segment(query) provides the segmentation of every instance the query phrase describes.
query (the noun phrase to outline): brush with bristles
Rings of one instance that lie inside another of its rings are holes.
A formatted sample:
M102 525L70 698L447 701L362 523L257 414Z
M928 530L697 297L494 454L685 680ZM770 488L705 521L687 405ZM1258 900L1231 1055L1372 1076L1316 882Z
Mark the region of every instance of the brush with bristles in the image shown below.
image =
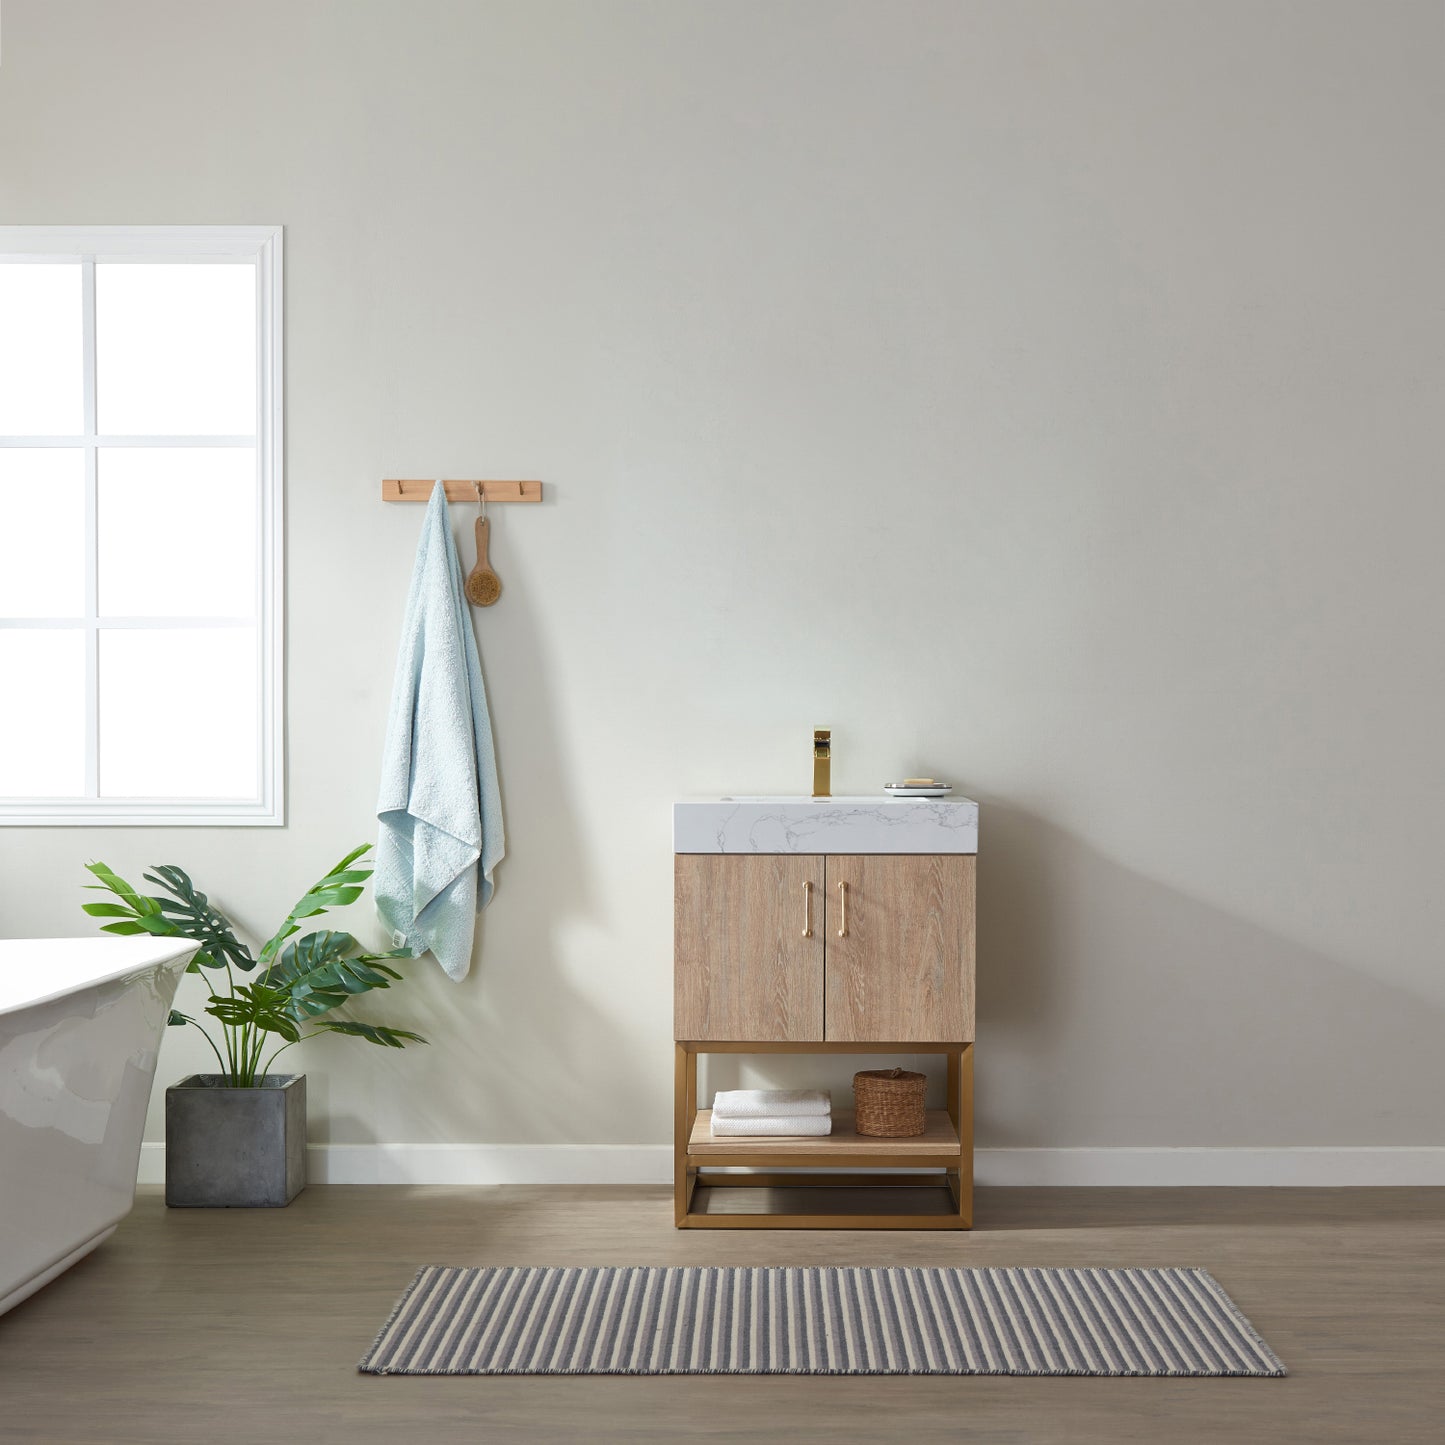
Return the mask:
M477 552L477 561L465 580L464 589L469 602L478 607L490 606L499 599L503 586L498 575L491 567L488 560L489 530L489 520L479 516L475 525Z

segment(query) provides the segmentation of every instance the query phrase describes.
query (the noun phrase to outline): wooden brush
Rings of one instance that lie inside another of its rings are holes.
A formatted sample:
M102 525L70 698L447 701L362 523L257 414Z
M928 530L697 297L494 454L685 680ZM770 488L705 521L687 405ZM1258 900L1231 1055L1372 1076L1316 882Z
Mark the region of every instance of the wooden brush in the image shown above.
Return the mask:
M490 567L488 559L489 531L489 520L480 516L475 523L475 532L477 551L477 561L465 580L464 591L470 603L479 607L491 606L498 601L502 590L502 583L497 573Z

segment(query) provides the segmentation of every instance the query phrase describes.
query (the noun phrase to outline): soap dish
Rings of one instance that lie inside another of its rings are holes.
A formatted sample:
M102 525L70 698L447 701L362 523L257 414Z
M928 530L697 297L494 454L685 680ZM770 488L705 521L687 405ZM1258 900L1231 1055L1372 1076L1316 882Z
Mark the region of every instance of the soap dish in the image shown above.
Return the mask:
M885 795L895 798L939 798L947 796L952 790L952 784L938 782L932 779L909 779L899 783L891 783L884 786Z

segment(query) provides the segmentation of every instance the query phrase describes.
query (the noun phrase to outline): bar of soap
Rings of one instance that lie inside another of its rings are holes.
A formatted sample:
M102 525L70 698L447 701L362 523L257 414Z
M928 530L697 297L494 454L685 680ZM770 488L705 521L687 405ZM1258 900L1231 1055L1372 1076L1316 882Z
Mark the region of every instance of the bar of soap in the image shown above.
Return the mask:
M934 786L936 781L932 778L906 778L903 783L904 786Z

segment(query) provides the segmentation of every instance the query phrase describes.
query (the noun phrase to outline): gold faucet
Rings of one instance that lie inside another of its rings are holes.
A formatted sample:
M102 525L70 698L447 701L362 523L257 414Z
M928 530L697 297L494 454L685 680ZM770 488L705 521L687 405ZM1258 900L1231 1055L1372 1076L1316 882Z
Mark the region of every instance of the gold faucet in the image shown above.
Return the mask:
M830 781L831 753L831 729L815 729L813 736L813 783L812 796L816 798L826 798L831 796Z

